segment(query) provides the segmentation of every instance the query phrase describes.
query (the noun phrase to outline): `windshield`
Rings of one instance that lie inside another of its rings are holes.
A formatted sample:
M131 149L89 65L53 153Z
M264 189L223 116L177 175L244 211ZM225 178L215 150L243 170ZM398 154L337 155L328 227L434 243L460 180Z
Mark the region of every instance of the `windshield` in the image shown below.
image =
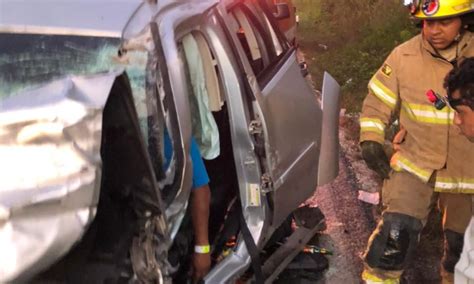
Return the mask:
M130 81L135 107L137 111L141 129L146 141L148 133L146 125L146 119L148 115L146 107L145 80L147 56L146 52L130 52L125 61L118 58L118 52L121 39L117 38L111 38L83 36L48 35L26 34L12 34L0 33L0 103L4 99L31 87L47 83L55 79L71 75L89 75L124 68Z
M26 34L12 34L0 33L0 101L33 86L47 83L51 80L70 75L87 75L110 71L120 68L125 68L132 87L135 105L142 125L143 118L147 116L145 100L145 91L146 53L142 52L132 52L127 58L126 62L120 61L117 56L121 40L117 38L112 38L84 36Z
M28 87L46 82L67 75L75 75L96 73L109 70L117 65L114 61L121 39L78 36L42 35L20 34L0 34L0 99L10 96Z

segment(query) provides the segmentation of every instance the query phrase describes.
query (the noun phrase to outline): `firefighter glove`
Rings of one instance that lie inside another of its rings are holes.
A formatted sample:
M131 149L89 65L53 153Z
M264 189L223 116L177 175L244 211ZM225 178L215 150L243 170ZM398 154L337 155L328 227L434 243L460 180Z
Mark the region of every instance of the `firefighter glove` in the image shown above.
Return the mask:
M363 141L361 144L362 156L366 163L368 167L378 173L383 179L389 179L390 165L389 160L381 144L377 142L371 141Z

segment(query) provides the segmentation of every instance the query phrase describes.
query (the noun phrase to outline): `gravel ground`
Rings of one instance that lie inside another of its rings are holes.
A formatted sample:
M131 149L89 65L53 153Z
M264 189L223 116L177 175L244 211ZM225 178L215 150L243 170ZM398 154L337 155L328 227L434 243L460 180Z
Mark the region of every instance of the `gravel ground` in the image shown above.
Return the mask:
M334 251L334 255L329 257L330 264L328 269L319 283L359 283L359 276L363 268L361 258L363 252L370 233L375 225L374 212L375 206L358 201L358 191L363 188L372 192L376 192L378 185L372 172L369 171L361 161L356 140L358 133L356 119L349 117L341 117L340 139L341 147L339 176L333 183L319 188L314 197L307 201L309 204L318 205L326 216L328 228L321 237L320 245ZM358 176L364 179L364 188L359 181ZM354 166L358 169L356 173Z

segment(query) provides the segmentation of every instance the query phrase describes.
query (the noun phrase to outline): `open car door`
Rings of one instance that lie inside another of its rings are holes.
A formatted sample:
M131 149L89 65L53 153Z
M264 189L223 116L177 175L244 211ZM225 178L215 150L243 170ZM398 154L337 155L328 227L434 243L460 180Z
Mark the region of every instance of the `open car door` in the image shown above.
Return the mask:
M257 100L262 114L262 123L264 127L267 174L271 184L271 194L273 202L273 225L279 224L296 208L313 193L317 185L317 179L321 134L322 112L313 90L309 86L301 74L296 58L295 51L292 51L274 77L263 89Z
M279 32L276 25L272 20L270 12L265 10L265 4L260 5L258 0L231 8L231 21L237 31L238 38L245 52L257 81L249 80L256 100L254 110L258 117L250 127L251 131L260 136L264 146L265 154L263 158L264 172L262 179L262 189L270 194L269 200L273 209L272 226L277 226L296 208L314 192L318 183L323 117L323 113L317 97L305 78L306 70L302 70L298 62L295 49L290 47L283 35ZM337 140L337 123L330 126L336 130L331 132L331 140ZM331 114L338 113L338 99L336 103L327 107L334 110ZM334 88L325 88L332 92L334 96L338 97L337 82ZM328 176L323 175L326 183Z

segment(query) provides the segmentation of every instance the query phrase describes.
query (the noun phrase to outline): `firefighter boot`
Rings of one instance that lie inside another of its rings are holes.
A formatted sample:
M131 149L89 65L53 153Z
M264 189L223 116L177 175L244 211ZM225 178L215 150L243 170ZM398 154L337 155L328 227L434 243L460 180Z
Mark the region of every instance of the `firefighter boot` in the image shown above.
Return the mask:
M399 283L404 266L407 260L411 258L418 243L419 235L423 226L420 220L405 214L389 212L384 212L381 220L369 240L368 247L364 255L365 269L362 278L368 283Z

